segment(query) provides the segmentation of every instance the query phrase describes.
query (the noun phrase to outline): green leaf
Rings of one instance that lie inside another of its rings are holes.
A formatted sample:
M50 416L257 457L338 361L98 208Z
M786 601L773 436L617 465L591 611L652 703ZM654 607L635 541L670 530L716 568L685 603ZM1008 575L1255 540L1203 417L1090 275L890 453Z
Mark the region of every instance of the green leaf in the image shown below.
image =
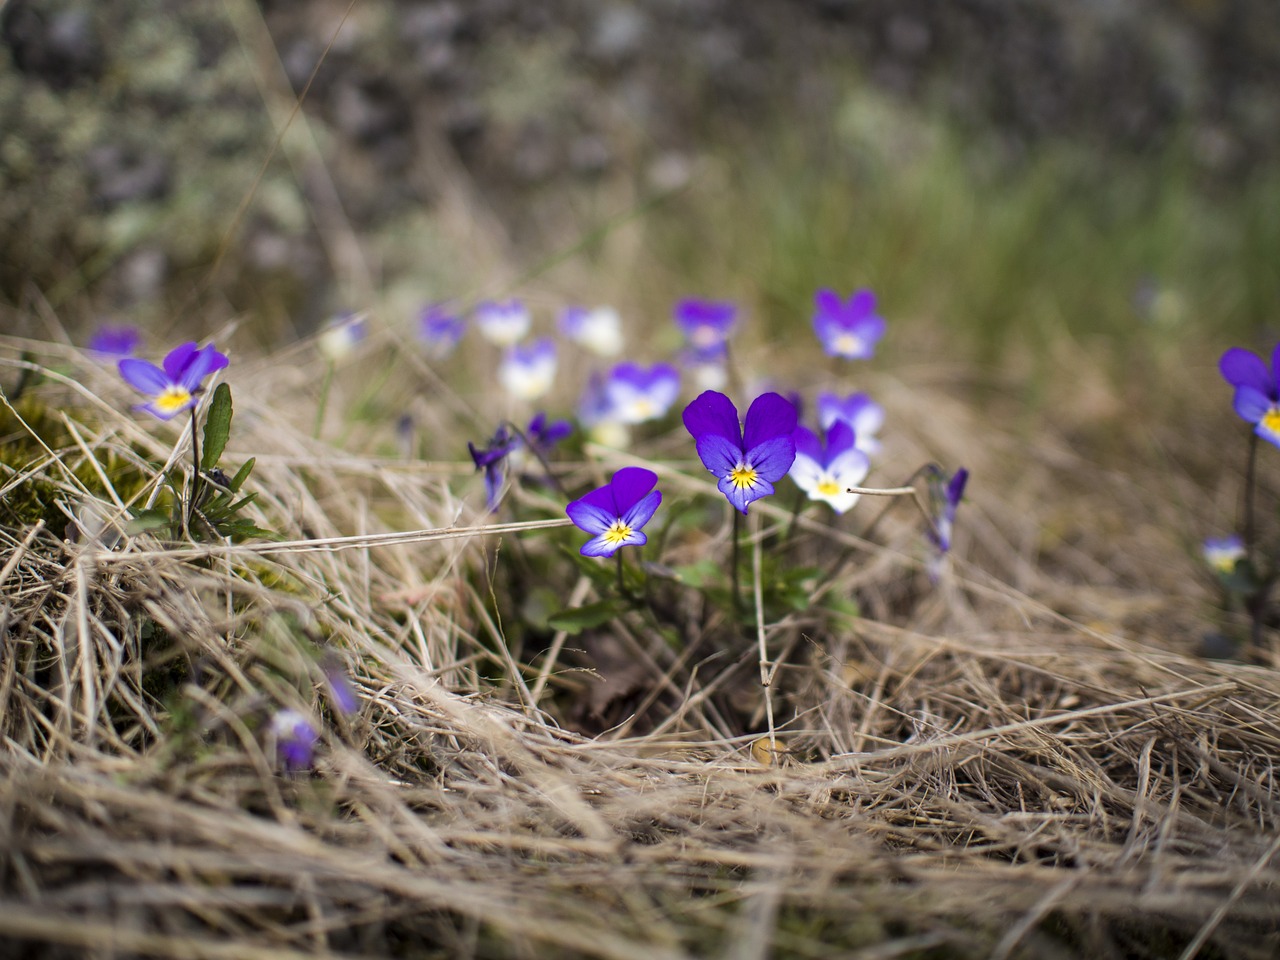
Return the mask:
M548 625L554 629L563 631L571 635L575 635L586 629L597 627L616 618L629 609L629 604L623 600L614 598L575 608L568 608L557 613L548 618Z
M169 527L171 522L168 512L160 508L152 509L138 512L125 526L126 533L131 536L141 533Z
M204 429L204 447L201 460L201 471L208 471L217 466L228 441L233 410L231 392L228 384L220 383L217 387L208 408Z
M251 457L241 467L230 481L228 488L234 492L238 492L243 484L251 474L254 467L256 458Z

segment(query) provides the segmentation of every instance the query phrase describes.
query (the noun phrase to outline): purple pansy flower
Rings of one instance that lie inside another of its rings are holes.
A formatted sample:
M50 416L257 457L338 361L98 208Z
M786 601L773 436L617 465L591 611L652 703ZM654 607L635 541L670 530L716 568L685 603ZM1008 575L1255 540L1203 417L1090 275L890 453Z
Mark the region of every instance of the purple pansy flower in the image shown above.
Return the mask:
M477 469L484 472L487 508L491 511L496 510L499 502L503 483L505 479L507 459L520 442L503 422L483 449L479 449L472 443L468 441L468 447Z
M601 356L608 357L619 355L624 347L624 342L620 314L611 307L598 307L590 310L572 305L563 311L560 318L560 328L562 333L571 340Z
M737 307L732 302L710 301L690 298L679 301L674 310L674 319L684 334L690 346L698 351L709 350L724 346L736 321Z
M105 326L98 329L91 337L88 344L88 349L99 357L106 358L132 357L141 341L141 334L135 326Z
M873 292L865 289L856 291L847 302L832 290L822 289L815 294L813 326L825 352L831 356L852 359L866 359L873 356L877 341L883 336L886 326L884 319L874 313L876 300Z
M1235 389L1233 404L1236 413L1243 419L1255 425L1255 434L1280 447L1280 376L1280 343L1273 350L1270 370L1262 358L1247 349L1235 347L1227 350L1220 359L1219 366L1222 375Z
M458 345L465 331L465 324L462 318L450 312L441 304L430 304L419 313L417 329L418 338L426 345L428 355L433 359L439 360L448 357Z
M855 393L843 398L836 394L823 392L817 397L817 410L820 426L825 430L840 420L846 423L853 429L858 449L870 455L880 452L881 444L875 435L883 426L885 419L885 410L865 393Z
M658 477L653 471L638 467L624 467L616 472L607 484L568 504L565 512L577 527L594 536L579 550L583 556L611 556L623 545L643 545L648 540L641 528L650 520L661 501L661 492L653 489Z
M486 301L475 306L474 317L476 326L482 335L498 346L513 346L529 332L531 325L531 318L527 309L520 300L513 300L503 302Z
M679 372L672 365L660 363L648 368L629 362L616 365L604 383L606 401L613 415L620 423L632 425L663 417L678 398L680 384Z
M518 399L529 401L542 396L553 386L557 367L557 353L555 343L549 338L540 338L526 344L518 344L509 348L498 369L498 378L506 390Z
M837 513L842 514L854 506L860 495L847 489L860 485L870 469L867 455L857 448L854 431L846 422L838 420L826 430L825 450L818 436L804 426L798 426L793 435L797 453L789 474L810 499L826 501Z
M1229 575L1234 572L1237 562L1245 557L1246 552L1243 540L1237 535L1233 534L1219 538L1210 538L1205 540L1202 547L1202 555L1207 564L1221 575Z
M282 709L275 714L270 725L270 734L275 743L277 753L287 771L298 771L311 767L318 738L318 734L308 719L297 711L290 709Z
M933 523L927 532L927 536L935 551L929 565L930 578L936 580L940 573L943 560L950 550L957 508L963 497L969 474L968 469L960 468L949 478L940 470L935 468L928 479Z
M773 484L787 474L795 459L796 449L793 437L797 419L795 408L783 397L775 393L765 393L754 400L747 413L744 427L740 425L736 408L728 397L715 391L705 391L684 409L683 418L686 427L695 440L698 454L707 469L719 479L718 487L734 507L746 515L749 503L774 492Z
M525 436L530 446L541 456L549 454L559 442L570 436L574 427L566 420L549 420L545 412L539 411L531 420L525 430Z
M126 358L119 361L118 368L125 381L135 388L151 397L149 402L139 407L164 420L169 420L181 412L194 406L205 377L229 365L227 356L217 351L212 345L200 349L195 342L188 342L172 350L163 360L163 369L147 361L135 358Z

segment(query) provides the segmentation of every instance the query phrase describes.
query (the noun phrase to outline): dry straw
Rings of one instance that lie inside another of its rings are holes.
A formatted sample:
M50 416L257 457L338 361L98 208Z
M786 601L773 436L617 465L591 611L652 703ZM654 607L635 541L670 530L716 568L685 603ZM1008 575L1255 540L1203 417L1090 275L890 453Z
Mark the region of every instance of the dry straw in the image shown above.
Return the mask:
M752 647L682 657L632 623L617 626L637 700L625 723L596 737L573 732L574 704L595 680L564 635L528 660L509 644L487 586L497 563L544 547L562 522L491 524L473 511L481 496L467 464L432 465L328 448L279 416L269 380L237 379L232 460L266 450L252 481L257 522L282 532L284 542L168 548L142 535L108 545L60 543L41 522L0 529L0 730L0 946L6 955L246 958L383 956L672 958L687 957L1274 957L1280 950L1278 757L1280 753L1280 681L1271 666L1201 660L1145 625L1146 598L1113 594L1109 616L1095 588L1069 586L1075 553L1059 551L1054 572L1013 546L1039 518L1032 505L1008 515L979 488L967 506L966 556L936 593L926 594L906 515L881 547L806 516L799 528L819 555L855 557L817 591L859 595L871 617L764 616L759 582ZM85 480L110 458L151 471L172 448L131 418L125 387L70 349L20 361L25 344L0 340L0 383L26 363L45 375L37 402L66 412L65 442L39 450L10 411L11 441L36 448L30 464L5 466L0 497L37 483L79 517L87 500L109 518L136 496ZM324 731L314 774L283 775L262 732L270 710L284 705L305 713ZM332 712L315 652L336 658L355 681L362 707L352 718ZM707 485L696 466L655 463L671 496ZM764 719L759 678L772 686L778 744L752 752ZM1009 476L998 435L975 476ZM909 399L886 383L886 401L910 420ZM1019 477L1060 471L1019 457ZM788 518L760 504L765 529Z

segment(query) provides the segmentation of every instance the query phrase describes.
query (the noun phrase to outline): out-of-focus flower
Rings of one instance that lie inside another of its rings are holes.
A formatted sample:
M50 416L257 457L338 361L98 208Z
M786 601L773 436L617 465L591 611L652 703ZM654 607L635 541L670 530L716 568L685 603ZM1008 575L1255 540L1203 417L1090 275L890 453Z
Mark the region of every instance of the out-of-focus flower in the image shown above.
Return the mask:
M359 708L359 700L345 669L334 655L326 655L321 665L330 702L339 713L346 715L354 714Z
M663 417L678 398L680 383L679 373L672 365L661 363L645 368L630 362L619 364L613 368L604 384L604 388L609 406L616 419L623 424L633 425Z
M1261 357L1249 350L1237 347L1228 349L1220 358L1219 367L1223 378L1235 388L1233 403L1235 411L1241 418L1254 425L1256 435L1280 447L1280 377L1280 343L1273 350L1270 370Z
M474 312L474 320L477 328L484 337L499 346L508 347L517 343L526 336L531 327L531 317L528 310L521 301L513 299L505 302L486 301L476 305Z
M774 493L773 484L787 474L797 456L793 434L796 427L796 413L793 405L777 393L767 393L755 398L747 413L744 426L740 425L736 408L726 396L714 391L706 391L688 405L683 412L684 425L695 440L698 454L707 469L719 479L718 488L735 508L746 514L748 505L755 500Z
M141 334L135 326L105 326L98 329L89 339L88 349L102 359L130 357L134 355L141 341Z
M601 356L610 357L618 355L625 346L620 315L615 309L606 306L588 309L571 305L563 311L560 318L560 328L563 334L574 342Z
M336 317L327 322L318 334L316 344L321 354L332 363L336 363L352 353L355 349L367 337L367 317L363 314L346 313Z
M287 771L297 771L309 768L312 764L318 737L317 732L308 719L297 711L290 709L282 709L275 714L270 725L270 734L275 743L277 753Z
M885 413L883 408L864 393L855 393L843 398L834 393L819 393L817 400L817 410L820 426L825 430L838 421L847 422L853 430L858 448L869 455L876 455L882 447L875 435L885 423Z
M205 378L228 365L228 357L218 351L211 345L200 349L195 342L188 342L172 350L163 360L163 368L138 358L126 358L119 361L118 368L126 382L152 399L139 407L166 421L194 406Z
M831 356L852 359L866 359L873 356L876 344L884 334L886 327L884 319L874 313L876 300L873 292L865 289L856 291L847 302L832 290L822 289L815 294L813 326L825 352Z
M837 420L827 429L825 448L817 435L805 427L799 425L793 433L797 454L788 474L811 499L824 501L838 513L843 514L854 506L860 495L847 489L860 485L868 473L869 463L867 455L857 448L853 429L845 421Z
M431 359L440 360L448 357L458 345L465 331L465 323L462 318L450 312L441 304L431 304L423 309L419 315L417 329L418 337L426 347L427 353Z
M518 344L509 348L498 369L498 378L506 390L516 398L528 401L541 397L553 386L557 367L557 356L555 344L550 338L540 338L526 344Z
M728 382L727 360L728 356L727 346L723 341L703 349L691 347L680 352L679 361L696 389L720 391Z
M573 426L566 420L549 420L545 412L539 411L531 420L525 430L525 436L529 444L538 455L546 457L560 442L572 434Z
M930 474L928 487L930 496L932 523L926 535L935 550L929 564L930 577L936 581L941 571L943 560L950 550L957 508L963 497L969 474L968 469L960 468L949 478L940 470L935 470Z
M595 372L589 379L577 406L577 419L582 428L593 441L613 448L622 449L628 446L630 441L630 430L619 418L606 387L606 379Z
M1202 554L1206 563L1220 575L1229 575L1234 572L1237 562L1245 557L1246 552L1242 539L1237 535L1233 534L1219 538L1210 538L1205 540L1202 547Z
M696 350L701 351L723 346L729 338L737 319L737 306L731 302L711 301L691 298L678 301L674 310L674 320L683 332L690 347Z
M483 449L479 449L472 443L468 441L468 447L477 469L484 472L487 508L491 511L496 510L500 500L502 487L505 480L508 457L519 444L518 438L512 434L504 421L499 427Z
M616 472L607 484L568 504L565 512L577 527L594 536L579 550L583 556L611 556L623 545L643 545L648 539L641 529L651 518L661 502L661 493L654 489L658 476L652 471L638 467L624 467Z

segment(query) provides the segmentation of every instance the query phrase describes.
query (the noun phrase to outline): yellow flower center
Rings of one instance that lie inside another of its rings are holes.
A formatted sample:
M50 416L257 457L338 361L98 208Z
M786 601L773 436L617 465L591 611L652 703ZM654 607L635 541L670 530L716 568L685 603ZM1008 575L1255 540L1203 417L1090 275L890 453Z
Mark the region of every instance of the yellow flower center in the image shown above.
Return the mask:
M632 528L620 519L617 519L603 535L605 542L611 545L621 545L625 543L632 534Z
M843 492L842 486L828 477L818 483L816 490L819 495L824 496L836 496Z
M170 385L154 399L154 404L157 409L167 414L173 414L185 408L192 401L192 394L182 387L175 385Z
M1280 407L1272 406L1262 417L1260 423L1261 427L1266 431L1274 435L1280 435Z
M861 340L856 335L845 333L838 336L835 341L836 352L840 354L851 354L859 351L861 347Z
M754 467L749 465L740 463L731 470L729 477L734 486L740 489L749 488L755 485L758 475Z

